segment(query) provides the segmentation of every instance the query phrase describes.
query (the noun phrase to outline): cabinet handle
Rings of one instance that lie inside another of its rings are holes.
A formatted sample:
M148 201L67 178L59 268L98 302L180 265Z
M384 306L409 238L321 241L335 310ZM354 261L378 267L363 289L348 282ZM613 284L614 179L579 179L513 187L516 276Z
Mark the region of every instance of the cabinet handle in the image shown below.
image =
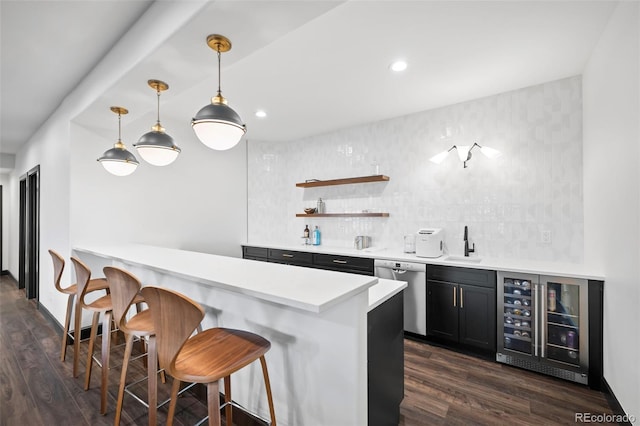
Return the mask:
M462 310L463 306L463 290L464 289L460 288L460 307Z
M456 295L457 291L455 290L457 290L455 286L453 288L453 306L456 307L457 305L456 301L457 293Z
M285 253L281 255L283 256L282 257L292 258L295 256L291 254L287 254Z
M333 263L344 264L348 263L347 262L346 260L341 260L336 259L332 260Z

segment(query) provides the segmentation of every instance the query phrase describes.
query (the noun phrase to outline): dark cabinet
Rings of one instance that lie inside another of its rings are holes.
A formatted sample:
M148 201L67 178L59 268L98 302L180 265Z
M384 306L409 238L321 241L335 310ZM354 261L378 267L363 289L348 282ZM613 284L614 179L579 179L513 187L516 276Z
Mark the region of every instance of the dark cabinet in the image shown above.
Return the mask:
M459 334L459 343L484 349L495 351L496 347L496 333L495 329L496 307L496 290L482 287L465 285L460 285Z
M311 253L295 251L275 249L268 249L268 261L271 262L287 264L299 266L311 266L313 257Z
M347 256L342 256L327 254L314 254L313 263L316 267L324 269L367 275L374 275L374 263L373 259Z
M327 254L320 254L301 251L277 249L261 247L247 246L243 246L243 258L247 259L271 262L329 270L374 276L374 260L370 258L365 258Z
M246 259L256 260L263 261L268 261L268 249L263 247L243 246L243 258Z
M427 335L436 337L453 342L458 342L459 337L458 328L459 317L457 301L458 286L455 284L436 281L427 281Z
M398 425L400 421L400 405L404 396L404 343L403 296L402 292L397 294L368 313L367 321L368 331L368 426L379 426Z
M496 271L477 270L473 269L442 266L427 266L427 337L446 343L495 352L496 346Z

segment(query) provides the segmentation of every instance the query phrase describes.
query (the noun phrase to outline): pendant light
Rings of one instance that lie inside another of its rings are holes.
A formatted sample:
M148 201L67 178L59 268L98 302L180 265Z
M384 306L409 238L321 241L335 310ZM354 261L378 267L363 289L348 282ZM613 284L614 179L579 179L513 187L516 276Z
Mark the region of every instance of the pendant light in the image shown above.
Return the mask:
M109 173L118 176L127 176L135 171L139 163L134 155L126 149L126 147L121 139L121 115L125 115L129 112L126 108L115 106L110 107L112 112L118 114L118 140L114 145L114 147L106 151L98 160Z
M207 37L207 43L209 47L217 52L218 62L218 91L216 96L211 99L211 103L200 109L196 115L192 120L192 126L196 135L200 141L210 148L217 150L226 150L235 146L246 132L246 127L242 122L241 118L232 108L227 105L227 101L222 95L220 85L221 73L220 69L221 53L231 50L231 43L229 39L221 35L214 34Z
M138 142L134 146L144 161L156 166L164 166L172 163L177 158L181 151L181 149L175 145L173 138L165 132L165 130L160 123L160 93L167 90L169 85L161 80L148 80L148 84L152 89L156 90L157 96L157 121L150 131L141 136Z

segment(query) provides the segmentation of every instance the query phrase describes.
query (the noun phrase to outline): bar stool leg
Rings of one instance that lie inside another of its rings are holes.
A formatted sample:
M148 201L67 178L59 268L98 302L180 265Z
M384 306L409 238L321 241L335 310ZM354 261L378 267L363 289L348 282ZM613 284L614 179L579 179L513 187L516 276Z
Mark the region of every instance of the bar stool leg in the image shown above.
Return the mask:
M220 409L219 386L219 381L215 381L207 384L207 392L208 414L209 418L208 422L209 426L220 426L221 422L220 415ZM227 425L231 426L231 423L227 423Z
M107 409L108 374L109 372L110 350L111 331L112 311L108 311L104 313L103 320L103 327L101 351L102 362L101 379L101 406L100 413L105 416Z
M157 423L157 371L158 365L156 340L155 335L150 335L147 347L148 386L149 426L155 426ZM164 371L162 377L164 384Z
M276 421L275 412L272 395L268 373L268 371L265 357L264 355L260 357L260 360L262 367L265 384L271 419L271 426L276 426Z
M232 401L231 394L231 375L224 377L225 397L225 404L226 402L225 410L226 424L230 426L232 425L232 410L231 399Z
M99 316L99 312L94 312L93 317L90 338L89 342L87 359L85 377L85 390L88 390L90 386L91 375L93 360L92 360L95 341L96 340L98 324Z
M131 334L126 334L126 343L121 374L118 396L115 415L114 425L119 425L120 423L121 413L123 402L125 386L126 386L126 376L129 362L132 350L134 336Z
M67 346L67 342L69 331L73 306L73 302L74 300L75 294L70 294L68 297L67 307L66 312L64 329L62 338L61 357L61 361L64 362L66 357Z
M74 327L74 353L73 376L74 378L78 377L78 369L80 353L81 327L81 313L82 309L80 303L78 299L76 299L74 305L75 305L74 314L74 318L75 322Z
M166 426L172 426L177 402L177 398L179 389L181 383L179 379L174 378L173 381L171 393L171 398L167 417L167 421Z

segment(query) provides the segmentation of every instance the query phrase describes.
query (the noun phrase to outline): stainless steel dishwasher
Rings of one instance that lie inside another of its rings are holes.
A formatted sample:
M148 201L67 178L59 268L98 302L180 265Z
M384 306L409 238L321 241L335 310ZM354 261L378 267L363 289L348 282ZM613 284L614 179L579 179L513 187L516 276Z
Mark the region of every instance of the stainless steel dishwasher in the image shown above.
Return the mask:
M376 277L408 282L408 286L404 292L404 330L422 336L426 336L426 265L422 263L405 262L401 261L375 259L374 263Z

